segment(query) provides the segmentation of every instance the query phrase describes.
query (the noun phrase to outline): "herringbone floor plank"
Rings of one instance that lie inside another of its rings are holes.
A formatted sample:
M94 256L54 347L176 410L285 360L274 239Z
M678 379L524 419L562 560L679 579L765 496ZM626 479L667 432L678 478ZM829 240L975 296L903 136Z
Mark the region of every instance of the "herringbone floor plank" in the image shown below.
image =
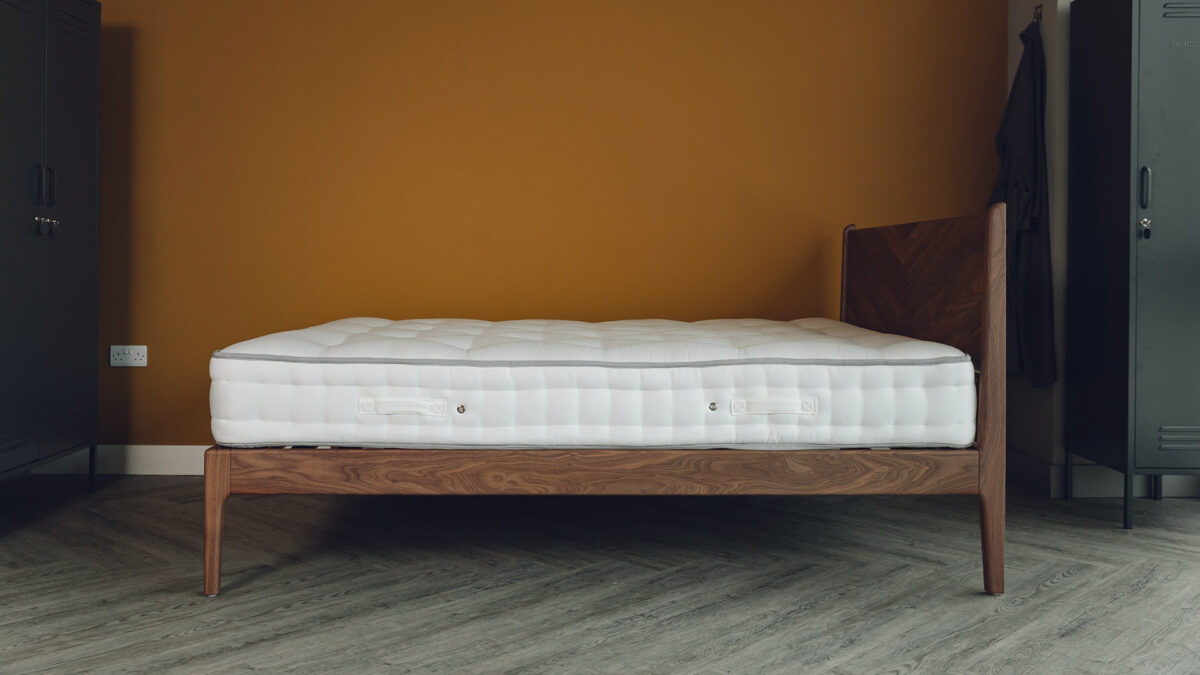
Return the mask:
M982 594L976 500L966 497L704 498L597 498L233 497L228 508L223 595L213 600L200 595L202 483L193 477L136 477L107 480L98 494L86 495L76 477L31 476L0 484L0 673L147 672L758 673L1200 673L1200 500L1138 501L1137 530L1120 531L1117 500L1059 501L1013 498L1009 515L1008 595L995 599Z

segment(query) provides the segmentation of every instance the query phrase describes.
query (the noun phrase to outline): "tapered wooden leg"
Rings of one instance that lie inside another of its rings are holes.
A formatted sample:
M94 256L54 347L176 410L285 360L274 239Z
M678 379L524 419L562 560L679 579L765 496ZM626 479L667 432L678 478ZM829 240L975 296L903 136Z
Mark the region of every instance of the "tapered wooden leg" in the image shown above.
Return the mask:
M1002 485L1000 490L994 490L980 494L980 510L984 581L985 590L988 594L997 595L1004 593L1005 557L1004 553L1005 537L1005 497Z
M224 509L229 492L230 455L228 448L212 447L205 452L205 526L204 549L204 594L211 597L217 595L220 589L221 551Z

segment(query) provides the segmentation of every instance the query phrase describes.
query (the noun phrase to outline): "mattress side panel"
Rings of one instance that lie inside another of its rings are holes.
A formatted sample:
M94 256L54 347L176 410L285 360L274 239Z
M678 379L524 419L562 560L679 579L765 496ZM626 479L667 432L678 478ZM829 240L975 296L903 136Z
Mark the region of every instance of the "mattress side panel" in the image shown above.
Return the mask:
M974 371L969 362L922 365L790 365L759 363L698 368L502 367L297 362L212 359L210 401L214 439L225 445L340 445L430 447L488 446L537 447L800 447L967 446L975 440L976 398Z

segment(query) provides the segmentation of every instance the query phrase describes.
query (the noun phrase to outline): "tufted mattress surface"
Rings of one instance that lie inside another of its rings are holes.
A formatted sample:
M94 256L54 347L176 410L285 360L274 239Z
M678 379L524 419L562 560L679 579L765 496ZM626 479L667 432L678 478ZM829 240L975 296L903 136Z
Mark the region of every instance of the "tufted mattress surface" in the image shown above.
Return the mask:
M590 323L557 320L487 321L448 319L391 321L377 318L353 318L252 339L215 352L210 362L212 431L216 442L229 446L335 445L361 447L710 447L755 448L966 446L974 441L976 400L974 369L969 357L949 346L870 331L826 318L780 321L737 319L690 322L639 320Z

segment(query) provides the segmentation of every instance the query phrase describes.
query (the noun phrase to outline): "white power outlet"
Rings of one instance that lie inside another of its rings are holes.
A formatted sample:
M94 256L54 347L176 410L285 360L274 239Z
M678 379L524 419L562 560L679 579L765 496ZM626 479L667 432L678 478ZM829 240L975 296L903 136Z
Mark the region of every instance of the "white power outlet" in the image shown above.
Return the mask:
M112 345L110 348L110 367L146 367L148 364L148 348L144 345Z

